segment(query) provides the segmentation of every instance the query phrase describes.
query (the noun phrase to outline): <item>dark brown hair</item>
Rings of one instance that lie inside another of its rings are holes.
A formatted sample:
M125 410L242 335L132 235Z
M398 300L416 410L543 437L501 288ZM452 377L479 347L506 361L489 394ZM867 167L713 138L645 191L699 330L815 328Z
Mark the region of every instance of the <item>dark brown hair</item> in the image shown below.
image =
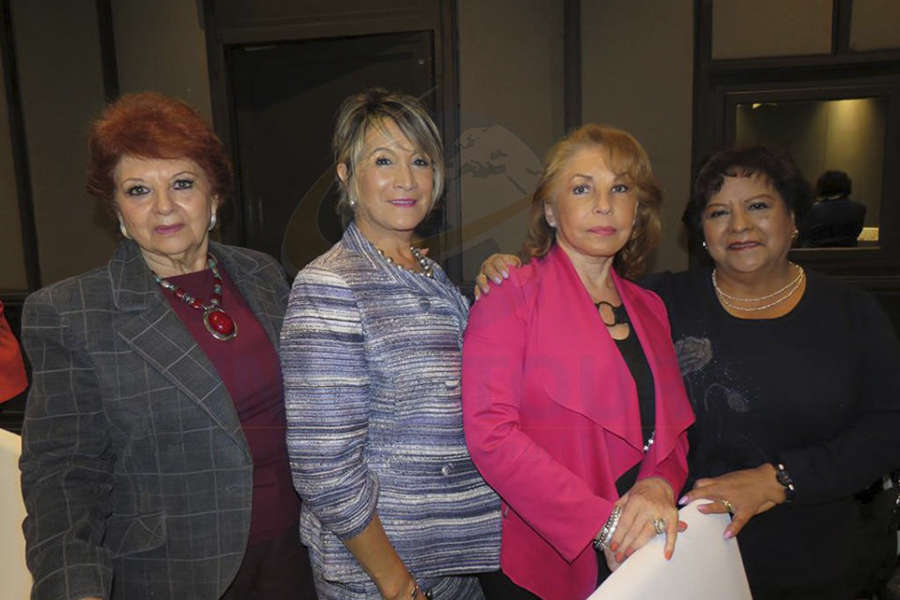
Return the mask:
M722 189L725 177L749 177L760 174L778 192L789 212L793 214L797 223L801 222L811 203L812 189L788 152L776 150L761 146L742 148L730 148L717 152L707 159L700 169L694 182L692 194L681 219L687 228L692 243L700 244L704 241L703 226L703 213L711 198Z

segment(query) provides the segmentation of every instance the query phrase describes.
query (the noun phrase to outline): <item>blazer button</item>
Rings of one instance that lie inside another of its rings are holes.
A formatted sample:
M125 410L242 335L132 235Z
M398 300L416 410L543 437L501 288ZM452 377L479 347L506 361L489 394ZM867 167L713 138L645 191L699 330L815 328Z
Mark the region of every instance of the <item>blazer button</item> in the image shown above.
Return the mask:
M453 472L453 467L449 464L444 464L446 465L442 466L441 471L442 475L446 476L450 476Z
M419 300L419 302L420 308L425 311L429 311L431 306L431 302L427 299L423 298Z

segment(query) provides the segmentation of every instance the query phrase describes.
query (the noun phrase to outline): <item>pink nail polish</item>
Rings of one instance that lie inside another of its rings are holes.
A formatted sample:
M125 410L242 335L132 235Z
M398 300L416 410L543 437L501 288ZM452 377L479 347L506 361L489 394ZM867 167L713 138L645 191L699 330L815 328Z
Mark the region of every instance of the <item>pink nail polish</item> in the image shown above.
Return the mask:
M679 506L683 506L688 502L688 498L686 494L685 496L683 496L678 500L678 504Z
M725 539L729 539L733 537L733 534L731 530L726 530L724 537Z

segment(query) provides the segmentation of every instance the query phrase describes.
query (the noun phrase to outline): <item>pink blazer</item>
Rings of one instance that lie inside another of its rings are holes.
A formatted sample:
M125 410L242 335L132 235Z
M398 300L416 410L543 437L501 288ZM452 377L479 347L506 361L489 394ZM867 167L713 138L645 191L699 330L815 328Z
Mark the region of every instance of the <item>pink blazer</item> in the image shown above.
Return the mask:
M642 459L642 436L636 387L628 369L565 252L556 245L545 258L512 271L509 280L478 301L470 313L463 351L463 417L468 448L478 469L503 500L501 563L504 573L517 584L548 600L581 600L596 588L597 566L592 540L608 517L617 498L615 480ZM657 295L611 273L652 371L655 387L655 441L640 468L638 478L663 476L677 493L686 481L687 429L695 418L685 393L671 338L665 307Z

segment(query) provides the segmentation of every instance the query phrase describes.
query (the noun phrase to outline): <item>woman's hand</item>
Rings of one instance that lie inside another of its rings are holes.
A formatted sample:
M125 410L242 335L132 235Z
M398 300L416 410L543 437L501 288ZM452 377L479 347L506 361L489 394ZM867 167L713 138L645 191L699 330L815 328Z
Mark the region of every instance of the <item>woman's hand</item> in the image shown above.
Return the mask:
M520 259L514 255L506 254L492 254L482 263L479 274L475 277L475 286L474 291L476 300L480 298L482 294L486 294L490 292L491 282L495 284L500 285L504 279L509 278L509 267L517 267L521 265Z
M621 564L616 559L614 552L607 548L603 548L603 553L608 567L610 572L614 572Z
M777 481L775 469L771 464L767 463L755 468L735 471L713 478L698 479L692 490L679 500L679 504L686 504L696 499L702 498L712 500L712 503L700 505L697 510L704 513L716 513L733 512L732 523L725 529L724 538L734 537L753 517L785 501L784 487Z
M410 600L414 598L414 600L428 600L421 588L416 589L416 582L410 578L407 584L401 587L399 591L390 595L384 595L382 596L384 600ZM412 593L415 588L416 594L413 598Z
M679 521L672 490L668 482L659 477L650 477L637 482L617 503L623 507L623 512L609 548L615 553L615 560L620 563L658 534L654 523L658 518L664 522L666 540L664 552L666 559L670 559L673 553L678 532L686 530L686 524Z

